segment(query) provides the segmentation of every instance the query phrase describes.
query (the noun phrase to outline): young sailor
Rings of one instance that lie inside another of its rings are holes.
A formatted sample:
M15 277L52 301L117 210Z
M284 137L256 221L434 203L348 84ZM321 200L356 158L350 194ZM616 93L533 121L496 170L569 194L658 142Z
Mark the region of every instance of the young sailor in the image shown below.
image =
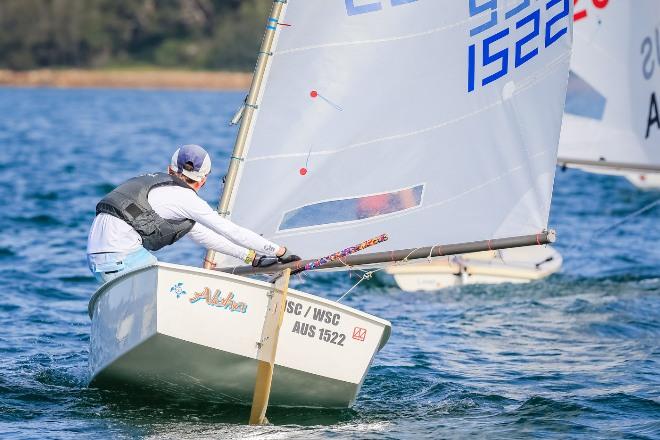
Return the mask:
M286 249L222 217L197 195L197 191L204 185L211 170L211 162L208 153L199 145L186 145L175 151L167 173L153 173L130 179L105 196L96 206L96 216L89 232L87 250L89 268L99 282L106 282L126 272L157 263L156 257L150 253L175 242L186 235L202 246L240 259L254 266L268 266L277 262L286 263L300 259Z

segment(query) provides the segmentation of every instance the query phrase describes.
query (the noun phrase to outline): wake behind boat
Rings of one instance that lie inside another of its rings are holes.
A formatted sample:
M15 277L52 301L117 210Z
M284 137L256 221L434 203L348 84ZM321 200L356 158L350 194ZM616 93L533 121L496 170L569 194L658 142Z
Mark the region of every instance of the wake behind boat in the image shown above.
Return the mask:
M92 322L90 360L93 386L105 387L140 388L176 396L215 402L250 404L253 394L260 353L269 336L262 334L267 313L275 292L272 284L235 275L171 264L159 264L127 274L102 286L90 300L89 311ZM332 301L289 288L284 319L279 339L270 401L272 405L341 408L352 406L374 356L387 342L392 327L389 322Z

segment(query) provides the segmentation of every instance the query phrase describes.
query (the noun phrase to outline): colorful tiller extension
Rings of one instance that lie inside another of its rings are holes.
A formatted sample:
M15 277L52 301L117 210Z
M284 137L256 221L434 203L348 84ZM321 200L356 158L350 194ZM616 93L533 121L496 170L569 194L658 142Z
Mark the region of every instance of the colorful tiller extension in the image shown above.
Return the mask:
M388 237L385 233L379 236L365 241L359 244L352 246L340 251L313 261L302 267L292 270L292 275L303 271L316 269L328 263L348 256L361 251L367 248L378 244L388 240Z

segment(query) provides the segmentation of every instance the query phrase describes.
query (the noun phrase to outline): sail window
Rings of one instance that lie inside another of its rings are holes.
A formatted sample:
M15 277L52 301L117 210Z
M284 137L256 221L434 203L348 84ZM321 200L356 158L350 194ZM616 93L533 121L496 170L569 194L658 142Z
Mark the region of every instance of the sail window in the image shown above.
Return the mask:
M606 98L582 78L570 70L569 76L567 96L565 106L565 112L574 115L598 120L602 120L607 102Z
M403 211L420 206L422 201L424 185L418 185L397 191L336 200L326 201L304 206L290 211L284 214L279 230L287 230L306 227L326 225L367 219Z

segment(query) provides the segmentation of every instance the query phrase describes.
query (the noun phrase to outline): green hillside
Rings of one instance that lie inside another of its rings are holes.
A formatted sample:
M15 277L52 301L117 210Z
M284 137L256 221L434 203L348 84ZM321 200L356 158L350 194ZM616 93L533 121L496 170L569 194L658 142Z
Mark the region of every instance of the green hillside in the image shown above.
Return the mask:
M154 66L172 68L250 70L254 64L271 0L0 0L0 67L20 70L49 67L74 67L93 68Z

